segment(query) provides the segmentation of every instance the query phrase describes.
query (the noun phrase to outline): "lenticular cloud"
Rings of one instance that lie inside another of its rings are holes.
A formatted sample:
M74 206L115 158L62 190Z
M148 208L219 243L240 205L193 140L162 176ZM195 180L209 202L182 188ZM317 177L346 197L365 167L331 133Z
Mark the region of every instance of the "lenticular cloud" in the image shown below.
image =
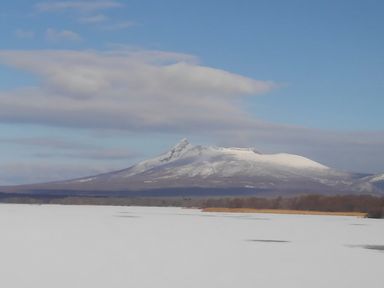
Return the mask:
M218 128L249 125L254 120L241 107L241 97L268 92L277 85L272 82L256 80L222 70L200 65L194 56L169 52L149 51L98 52L92 51L1 51L0 56L1 62L21 70L27 71L39 77L39 83L34 87L26 87L8 91L0 91L0 120L11 122L24 122L75 127L128 129L133 130L169 129L174 130L180 129L191 130L199 126Z

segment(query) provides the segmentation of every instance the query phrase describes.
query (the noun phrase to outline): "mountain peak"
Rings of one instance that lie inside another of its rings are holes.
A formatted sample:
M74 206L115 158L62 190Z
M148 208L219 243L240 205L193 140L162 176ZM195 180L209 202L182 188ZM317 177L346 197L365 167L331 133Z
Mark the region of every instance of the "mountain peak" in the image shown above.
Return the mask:
M160 179L167 179L171 181L185 177L189 181L196 176L202 179L209 177L219 178L238 177L262 177L283 178L289 175L303 175L314 174L328 171L329 168L310 159L297 155L283 153L275 154L262 154L253 148L240 148L206 147L198 145L192 145L186 138L182 138L176 145L166 152L156 157L141 162L127 169L117 172L115 176L126 178L140 175L147 177L152 177L149 181L157 181Z
M166 152L156 157L148 159L126 169L95 176L61 182L57 189L78 189L82 191L101 190L110 191L136 191L170 189L167 193L180 193L173 189L181 188L196 189L223 189L224 196L233 187L235 193L236 189L250 189L251 193L267 192L278 193L307 191L321 193L351 191L363 191L383 193L383 173L356 180L354 175L337 171L312 160L299 155L285 153L269 154L260 153L253 148L221 147L191 145L187 139L183 138L174 146ZM249 194L248 190L244 193Z
M183 150L186 146L190 145L190 144L187 138L183 138L171 149L174 150Z
M164 157L159 161L163 162L167 162L175 159L180 157L185 151L192 147L192 146L186 138L183 138L168 152L164 155Z

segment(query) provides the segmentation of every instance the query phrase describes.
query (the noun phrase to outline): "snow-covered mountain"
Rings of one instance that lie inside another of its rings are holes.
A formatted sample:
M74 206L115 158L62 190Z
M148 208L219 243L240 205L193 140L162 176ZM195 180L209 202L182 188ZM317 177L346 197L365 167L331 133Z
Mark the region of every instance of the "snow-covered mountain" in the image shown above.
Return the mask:
M380 173L382 174L378 174L370 176L365 177L358 180L356 185L355 186L361 191L369 192L373 193L384 194L384 173Z
M263 154L252 148L233 148L207 147L191 144L184 138L169 151L159 156L139 163L127 169L99 175L66 181L36 185L21 186L30 191L54 191L117 192L139 192L144 195L146 191L159 191L154 193L163 193L167 189L177 194L181 190L185 191L210 190L218 194L222 192L226 194L272 194L303 193L347 193L373 191L370 182L381 181L384 175L378 175L374 178L362 178L357 175L338 171L307 158L297 155L283 153L275 154Z
M194 177L198 176L203 177L215 176L226 177L243 175L254 176L259 175L267 172L272 169L276 172L289 170L293 169L318 171L323 170L328 170L329 168L321 164L306 158L297 155L287 154L262 154L251 148L221 148L213 147L193 146L186 139L184 139L169 151L160 156L140 163L117 175L127 177L136 175L147 172L156 174L156 168L162 167L164 175L159 177L174 178L183 177Z
M380 174L378 174L371 177L370 177L369 181L372 183L384 183L384 173Z

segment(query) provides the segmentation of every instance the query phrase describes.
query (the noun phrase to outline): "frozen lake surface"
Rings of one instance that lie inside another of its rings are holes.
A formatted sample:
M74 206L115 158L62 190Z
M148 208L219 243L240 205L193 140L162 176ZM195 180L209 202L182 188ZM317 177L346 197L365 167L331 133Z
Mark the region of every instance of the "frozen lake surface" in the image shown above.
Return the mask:
M275 288L356 287L383 288L384 245L384 220L367 219L351 217L256 214L203 213L198 210L175 208L83 206L0 205L0 287L13 288L113 288L118 287L147 288L236 288L271 287Z

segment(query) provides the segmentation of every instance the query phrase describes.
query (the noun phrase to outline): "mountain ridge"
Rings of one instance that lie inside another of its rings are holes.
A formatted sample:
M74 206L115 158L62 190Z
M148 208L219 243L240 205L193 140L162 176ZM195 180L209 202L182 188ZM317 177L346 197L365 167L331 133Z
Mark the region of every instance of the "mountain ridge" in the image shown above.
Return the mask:
M98 175L70 180L30 185L15 186L4 190L8 191L30 193L49 191L67 191L104 193L113 192L134 192L173 189L187 190L200 189L226 190L224 194L228 195L228 189L254 194L266 193L286 195L293 193L342 194L353 193L384 193L384 174L361 177L356 174L338 171L303 156L288 153L264 154L253 148L221 147L194 145L184 138L169 150L158 156L140 162L128 168Z

